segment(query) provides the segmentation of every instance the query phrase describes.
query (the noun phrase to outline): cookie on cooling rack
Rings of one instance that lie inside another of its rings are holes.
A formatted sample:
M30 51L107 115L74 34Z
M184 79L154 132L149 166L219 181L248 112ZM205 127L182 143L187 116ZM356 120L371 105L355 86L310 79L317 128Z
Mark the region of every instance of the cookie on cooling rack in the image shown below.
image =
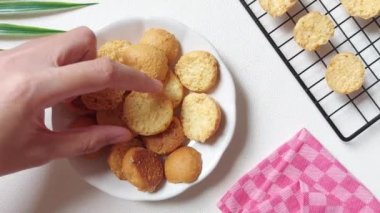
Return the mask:
M158 154L163 155L168 154L172 152L179 147L183 145L186 139L185 135L184 135L182 126L178 118L174 117L169 127L163 132L157 135L149 136L142 137L142 139L146 148Z
M142 37L139 43L151 45L165 52L166 55L168 59L168 61L170 65L174 65L176 62L179 56L180 52L180 45L178 41L175 37L174 35L163 29L157 28L151 28L144 32Z
M125 98L123 115L122 119L132 131L144 136L154 135L162 132L166 130L169 126L172 120L173 116L173 105L169 99L162 95L145 93L136 92L132 92Z
M298 0L259 0L259 2L261 6L267 13L273 17L277 17L282 15L286 13L290 8L294 6L297 1Z
M130 140L129 141L112 145L107 161L108 165L110 169L118 178L122 180L126 180L126 177L123 176L122 169L122 161L125 155L130 148L135 147L142 147L143 145L141 141L135 138L134 138Z
M181 120L183 127L185 135L187 138L204 143L209 138L216 133L219 127L222 117L220 108L218 104L210 97L206 94L191 93L185 97L182 104L181 115Z
M184 94L184 89L181 83L178 78L174 73L170 71L168 74L167 79L166 79L163 91L166 96L172 101L174 107L177 107L181 102L183 98Z
M172 183L191 183L196 181L201 172L202 168L202 162L201 155L198 151L191 147L181 147L169 155L165 160L164 167L165 171L165 175L168 181Z
M136 44L123 49L124 50L123 57L123 63L132 67L144 73L150 77L159 80L164 81L166 77L168 70L168 59L163 51L153 46L144 44Z
M193 51L183 55L179 60L175 67L175 74L177 75L183 86L192 91L199 92L207 92L216 85L218 78L218 65L217 61L213 55L208 52L204 51Z
M374 17L380 14L380 0L341 0L342 4L351 16L358 17L365 19L369 19Z
M327 68L326 74L325 76L327 83L332 90L338 93L344 94L348 94L357 90L363 85L364 80L365 68L362 62L358 57L351 53L346 52L344 53L340 53L333 57L330 62Z
M334 25L332 21L326 16L318 12L311 12L306 15L300 18L296 24L294 31L294 38L297 43L303 48L308 51L314 51L318 49L322 45L326 44L333 35L334 33Z
M123 48L124 48L131 45L131 44L129 41L125 40L112 40L103 44L99 49L97 55L98 53L98 57L107 57L111 59L112 60L117 61L121 63L123 63L123 55L124 53Z
M162 162L159 156L155 153L151 151L144 148L138 147L134 147L129 149L123 159L122 164L122 172L124 177L141 191L153 192L158 186L164 178L164 171Z

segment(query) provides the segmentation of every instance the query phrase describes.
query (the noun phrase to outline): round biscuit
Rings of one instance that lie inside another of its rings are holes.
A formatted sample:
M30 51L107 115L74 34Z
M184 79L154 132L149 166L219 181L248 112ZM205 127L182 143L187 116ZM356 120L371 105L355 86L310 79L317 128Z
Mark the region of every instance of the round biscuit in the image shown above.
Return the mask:
M88 109L83 103L80 96L79 96L74 99L68 102L63 102L64 106L69 110L74 113L81 114L79 115L91 114L95 112L95 111Z
M123 59L123 63L132 67L144 73L150 77L156 79L163 81L165 80L169 68L168 65L168 59L163 51L153 46L144 44L135 44L137 45L132 45L127 48L124 48Z
M180 54L180 45L174 35L167 31L163 29L157 28L151 28L144 32L144 33L139 43L151 45L165 52L165 56L166 55L168 59L169 65L174 65L178 59L178 58Z
M202 168L202 163L201 154L192 147L181 147L170 154L165 160L164 167L165 175L168 181L172 183L191 183L197 180L201 172Z
M125 99L123 111L123 120L131 130L141 135L145 136L154 135L162 132L166 130L170 124L172 120L173 116L173 106L170 100L163 95L135 92L131 92Z
M97 92L86 94L81 96L81 99L84 105L89 109L98 111L99 110L110 110L114 109L122 102L125 91L124 90L107 88L107 89L102 90Z
M165 82L163 93L172 101L174 108L178 106L181 102L183 98L184 94L184 89L181 83L178 78L174 73L170 71Z
M111 59L111 60L123 63L123 55L124 53L123 48L125 48L131 45L131 44L129 41L125 40L110 40L112 41L108 41L101 46L98 50L97 53L98 57L106 57Z
M344 94L348 94L357 90L363 85L364 81L365 70L364 66L362 62L358 57L351 53L346 52L344 53L340 53L334 56L331 60L327 68L325 76L327 83L332 90L338 93Z
M209 138L216 133L220 125L221 117L221 111L219 105L210 97L206 94L191 93L185 97L182 104L181 115L181 122L183 126L185 136L190 139L204 143Z
M122 173L124 177L141 191L152 192L157 188L164 178L164 174L163 165L161 160L159 156L155 153L151 151L144 148L138 147L133 147L128 150L124 157L122 161Z
M306 15L300 18L297 23L295 27L293 32L294 34L294 38L298 45L308 51L315 51L321 46L327 43L334 34L334 25L332 21L326 16L318 12L311 12Z
M277 17L282 15L286 13L290 8L294 6L297 1L298 0L259 0L259 2L261 6L267 13L273 17Z
M380 0L341 0L341 2L343 6L348 12L351 16L358 17L365 19L369 19L374 17L380 14Z
M94 117L90 115L82 115L73 120L68 126L68 128L80 128L89 126L96 125L96 121Z
M123 176L122 169L122 161L125 155L130 148L135 147L142 147L143 145L141 141L135 138L134 138L126 142L115 144L111 146L110 152L108 157L107 160L108 165L110 169L118 178L122 180L126 180L126 177Z
M142 137L142 139L146 148L156 153L161 155L165 155L170 153L179 147L183 145L186 139L186 138L183 132L183 129L180 122L178 118L174 117L169 127L163 132L157 135L149 136Z
M199 92L207 92L216 85L218 78L218 64L216 58L211 54L205 51L193 51L183 55L175 66L175 73L178 77L183 86L192 91Z
M121 103L116 109L110 110L105 110L97 111L96 114L96 119L98 124L101 125L110 125L121 126L125 126L125 124L121 117L122 117L123 108L123 104Z

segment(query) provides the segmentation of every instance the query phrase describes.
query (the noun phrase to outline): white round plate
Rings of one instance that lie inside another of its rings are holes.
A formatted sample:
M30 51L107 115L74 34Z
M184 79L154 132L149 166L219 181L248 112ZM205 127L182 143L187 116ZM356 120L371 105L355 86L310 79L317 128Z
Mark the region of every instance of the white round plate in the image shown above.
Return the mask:
M156 192L152 193L140 192L132 185L126 181L120 181L109 169L106 162L106 156L96 160L87 160L79 157L69 160L72 166L87 182L100 190L105 192L113 196L129 200L145 201L150 200L161 200L173 197L183 192L206 178L212 171L215 168L229 144L233 135L236 120L235 87L232 77L213 46L203 37L193 31L186 26L171 19L163 18L138 18L134 19L127 19L118 21L107 26L97 32L98 46L109 40L118 39L127 39L133 43L137 43L146 29L154 27L158 27L163 28L174 34L181 44L183 54L193 50L203 50L211 52L217 59L219 63L220 73L219 83L215 89L209 93L220 105L223 113L223 117L220 129L216 135L212 137L208 143L203 144L193 141L189 142L189 146L193 147L201 153L203 163L202 167L202 171L197 181L190 184L172 184L165 181ZM52 116L53 129L60 130L74 117L61 107L53 107ZM208 190L206 188L198 190Z

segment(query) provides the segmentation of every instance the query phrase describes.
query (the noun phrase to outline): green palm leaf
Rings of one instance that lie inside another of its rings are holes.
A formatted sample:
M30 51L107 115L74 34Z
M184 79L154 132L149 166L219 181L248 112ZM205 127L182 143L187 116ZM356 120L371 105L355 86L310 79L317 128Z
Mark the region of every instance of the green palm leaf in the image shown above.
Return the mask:
M23 14L50 12L66 10L80 8L96 4L98 3L80 3L58 2L54 2L34 1L0 1L0 15L8 15Z
M54 29L35 27L31 26L17 25L2 23L0 23L0 36L3 37L13 37L11 38L18 37L29 37L44 36L59 33L65 32L65 31Z

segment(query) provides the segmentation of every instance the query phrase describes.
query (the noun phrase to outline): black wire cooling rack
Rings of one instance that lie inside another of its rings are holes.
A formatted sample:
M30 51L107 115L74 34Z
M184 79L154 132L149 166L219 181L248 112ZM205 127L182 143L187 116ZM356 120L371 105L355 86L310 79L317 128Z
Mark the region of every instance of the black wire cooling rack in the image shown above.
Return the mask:
M274 18L267 14L261 7L258 0L240 0L245 8L256 23L297 80L316 106L339 137L344 141L350 141L368 128L380 119L380 83L380 17L364 20L349 16L341 4L339 0L299 0L294 7L281 17ZM349 95L343 95L335 93L328 87L324 77L325 70L331 58L332 58L336 53L347 51L354 53L361 58L366 68L366 74L365 83L359 91ZM310 52L305 51L296 44L293 38L293 29L297 20L310 11L318 11L327 15L335 24L335 34L328 44L323 46L318 51Z

